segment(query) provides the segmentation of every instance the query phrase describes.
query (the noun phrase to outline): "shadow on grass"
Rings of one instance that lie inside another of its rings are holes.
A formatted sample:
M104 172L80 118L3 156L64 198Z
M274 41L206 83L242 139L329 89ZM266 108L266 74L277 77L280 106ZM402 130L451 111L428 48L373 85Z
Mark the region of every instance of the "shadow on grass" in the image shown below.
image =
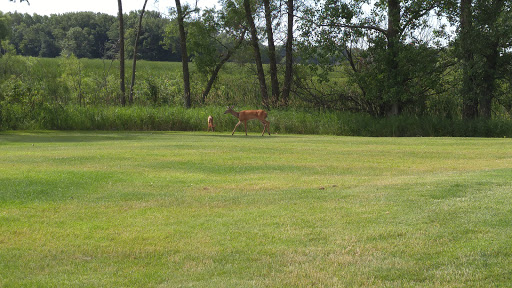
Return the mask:
M296 135L266 134L262 136L258 133L249 133L246 137L245 133L235 133L235 135L225 132L205 132L163 131L9 131L5 132L0 132L0 145L8 143L25 143L29 144L40 143L74 143L116 141L137 141L152 136L157 136L188 135L196 137L222 138L231 139L269 139L268 141L286 138L299 138Z
M0 132L0 145L2 142L25 143L69 143L92 142L115 141L132 141L137 140L149 134L156 134L161 132L120 132L98 131L81 131L77 132L75 131L71 132L65 131L34 131L26 132L15 131L11 132Z
M229 138L241 138L245 139L254 138L258 139L263 138L275 139L284 138L299 138L300 136L288 134L272 134L269 136L268 134L262 135L258 133L248 133L247 137L244 133L236 133L233 135L231 135L231 132L213 132L208 133L206 132L202 134L198 134L195 136L204 137L208 137Z

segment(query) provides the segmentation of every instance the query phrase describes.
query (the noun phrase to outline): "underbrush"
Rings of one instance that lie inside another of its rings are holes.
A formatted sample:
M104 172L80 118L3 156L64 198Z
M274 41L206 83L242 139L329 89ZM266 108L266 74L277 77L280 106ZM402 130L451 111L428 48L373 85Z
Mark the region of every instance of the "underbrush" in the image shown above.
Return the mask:
M227 132L232 130L237 122L236 118L228 114L223 114L225 107L209 106L187 109L177 106L162 106L158 107L144 106L116 107L104 107L52 106L41 104L35 108L20 104L0 107L0 130L29 130L38 129L61 130L110 130L133 131L207 131L207 116L212 115L215 123L217 132ZM486 120L484 119L468 120L427 117L402 116L382 118L377 118L361 113L355 113L331 111L291 109L287 110L271 110L267 119L271 122L271 133L292 134L312 134L381 137L512 137L512 121L501 119ZM257 121L248 121L248 128L249 132L262 132L262 125ZM243 133L243 124L237 128L239 133ZM250 107L243 107L239 110L248 109Z

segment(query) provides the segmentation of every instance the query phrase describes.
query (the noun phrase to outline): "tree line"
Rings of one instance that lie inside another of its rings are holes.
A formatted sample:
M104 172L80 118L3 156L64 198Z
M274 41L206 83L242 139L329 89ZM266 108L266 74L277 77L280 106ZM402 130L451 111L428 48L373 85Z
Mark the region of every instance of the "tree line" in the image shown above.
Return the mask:
M292 96L322 108L364 112L376 116L408 114L413 115L431 115L469 119L502 116L509 117L512 109L512 5L509 0L386 0L382 1L340 0L309 1L297 0L220 0L218 9L202 9L176 0L176 5L167 16L155 11L133 11L127 14L121 13L116 17L104 14L85 12L46 16L7 13L2 16L10 26L9 33L10 44L2 44L3 53L10 49L21 55L49 57L72 55L92 58L119 57L121 34L126 39L123 47L126 53L122 58L170 61L181 61L183 66L184 106L191 107L190 97L197 97L203 103L225 62L232 61L253 63L263 106L270 107L288 106ZM188 66L191 61L208 80L201 95L190 95Z
M117 58L119 37L119 23L116 16L101 13L85 12L77 12L75 13L53 14L49 16L23 14L19 13L7 13L4 17L8 18L11 26L9 41L17 54L26 56L54 58L60 56L67 56L73 54L79 58ZM165 30L170 21L159 12L153 11L146 11L144 21L144 28L141 32L140 39L141 43L138 50L140 59L156 61L178 61L180 57L179 51L172 51L163 45ZM124 18L126 27L125 31L127 56L131 58L137 30L138 11L130 11ZM1 47L5 50L9 47Z

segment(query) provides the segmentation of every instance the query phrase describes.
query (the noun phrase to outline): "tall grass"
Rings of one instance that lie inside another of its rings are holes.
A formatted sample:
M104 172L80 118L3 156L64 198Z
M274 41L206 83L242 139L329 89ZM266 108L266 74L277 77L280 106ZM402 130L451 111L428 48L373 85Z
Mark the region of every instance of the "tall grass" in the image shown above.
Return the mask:
M12 105L7 113L4 113L0 127L6 130L16 129L25 130L39 129L58 130L95 130L130 131L207 131L207 116L212 115L215 123L217 132L231 132L238 120L230 114L223 114L225 107L215 106L208 106L185 109L180 106L168 106L162 107L142 106L120 107L111 106L105 107L81 107L69 105L53 107L47 106L33 111L24 109L21 105ZM271 110L267 119L271 123L270 127L271 133L361 136L378 137L512 137L512 122L505 119L498 119L488 120L480 119L468 121L457 119L449 119L438 117L417 117L405 116L382 118L377 118L360 113L289 109L291 110ZM263 127L258 121L248 121L248 131L253 132L261 132ZM238 131L243 133L243 126L239 126ZM243 107L239 110L247 109L250 107Z
M92 59L78 59L74 57L52 59L4 55L0 60L0 102L12 104L32 101L36 98L47 104L89 106L102 106L119 105L119 61ZM138 61L134 91L134 104L143 106L154 105L164 105L177 106L182 105L183 85L182 80L181 63L165 62ZM206 105L258 105L261 101L258 85L250 66L228 63L219 74L216 82L206 100ZM191 96L193 104L199 105L208 79L191 65ZM126 71L126 85L128 90L131 79L131 71Z

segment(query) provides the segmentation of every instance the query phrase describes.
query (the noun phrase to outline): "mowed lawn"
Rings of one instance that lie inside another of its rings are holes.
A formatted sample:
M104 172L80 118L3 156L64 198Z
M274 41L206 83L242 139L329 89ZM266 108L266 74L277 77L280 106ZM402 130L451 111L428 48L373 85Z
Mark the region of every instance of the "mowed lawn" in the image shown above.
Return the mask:
M125 132L1 132L0 137L0 287L380 287L512 287L512 139L451 138L374 138L286 135L265 136L223 133Z

